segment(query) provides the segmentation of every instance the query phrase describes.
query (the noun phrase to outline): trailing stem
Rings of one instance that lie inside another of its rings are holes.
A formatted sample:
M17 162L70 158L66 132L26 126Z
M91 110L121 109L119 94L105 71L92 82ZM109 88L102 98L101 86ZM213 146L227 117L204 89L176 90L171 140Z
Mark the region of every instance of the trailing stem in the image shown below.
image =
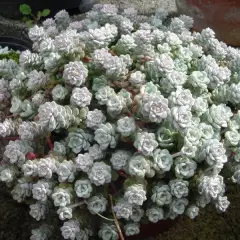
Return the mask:
M98 213L93 209L91 207L91 211L92 211L96 214L103 219L108 221L112 221L113 223L114 219L110 219L105 217L102 215ZM86 200L84 200L84 203L89 206Z
M119 234L119 236L121 240L125 240L122 232L118 221L115 213L113 207L113 202L112 195L109 194L110 201L112 212L114 219L115 224Z
M172 158L178 157L182 155L182 152L179 152L172 154Z

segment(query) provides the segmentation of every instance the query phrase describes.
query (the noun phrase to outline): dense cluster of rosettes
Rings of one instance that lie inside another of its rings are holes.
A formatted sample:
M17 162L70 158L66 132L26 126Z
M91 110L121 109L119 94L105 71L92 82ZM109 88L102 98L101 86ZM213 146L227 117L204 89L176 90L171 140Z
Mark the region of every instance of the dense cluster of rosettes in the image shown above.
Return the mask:
M0 134L1 138L10 140L4 151L1 162L0 180L5 182L10 187L13 198L19 202L29 203L31 216L43 224L37 229L33 230L31 240L50 240L55 226L50 226L45 223L46 218L57 217L64 222L61 231L64 239L87 240L96 234L103 240L117 240L120 234L113 220L115 216L125 236L139 234L141 222L149 221L154 223L167 218L173 219L183 214L195 219L200 208L204 208L208 204L213 204L217 210L225 212L229 204L226 196L223 171L226 167L232 171L232 180L240 185L240 110L240 51L218 41L211 29L205 29L200 33L190 32L194 21L188 16L175 17L169 20L165 11L158 10L155 15L148 17L138 15L135 9L126 9L120 14L118 9L113 5L95 5L84 20L72 22L66 11L59 12L54 19L47 19L42 26L35 26L29 30L29 36L33 43L33 52L28 50L21 53L19 64L11 60L0 60L0 109L1 113Z

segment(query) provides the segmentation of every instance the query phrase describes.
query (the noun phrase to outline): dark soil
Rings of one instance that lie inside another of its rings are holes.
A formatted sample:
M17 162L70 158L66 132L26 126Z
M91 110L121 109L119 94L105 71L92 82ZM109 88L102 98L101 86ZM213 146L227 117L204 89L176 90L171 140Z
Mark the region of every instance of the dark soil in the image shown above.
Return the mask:
M28 240L30 237L31 229L31 225L33 225L34 221L34 219L29 215L29 211L28 206L19 203L12 199L11 195L8 192L5 186L5 183L0 183L0 240Z
M227 212L223 214L218 214L214 208L210 206L200 212L200 214L194 221L184 216L176 221L175 225L155 239L164 240L236 240L240 240L240 186L233 185L233 186L228 187L228 196L231 204ZM0 240L29 240L31 233L31 229L37 227L36 221L29 215L29 209L26 205L17 203L8 192L4 184L0 183ZM56 236L52 237L52 239L61 240L59 232ZM154 238L150 239L154 240Z
M171 230L164 233L160 235L157 239L162 240L240 240L240 186L235 185L226 186L228 190L226 194L230 202L230 206L226 212L221 214L217 213L214 207L210 206L201 211L199 216L194 220L184 217L176 223L176 224Z

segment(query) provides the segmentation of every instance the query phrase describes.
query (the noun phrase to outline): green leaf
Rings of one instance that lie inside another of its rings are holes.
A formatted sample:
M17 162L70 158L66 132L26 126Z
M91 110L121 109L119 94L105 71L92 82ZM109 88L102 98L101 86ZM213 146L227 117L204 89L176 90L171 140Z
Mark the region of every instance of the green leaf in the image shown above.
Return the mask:
M112 181L116 181L118 179L119 175L116 171L112 171Z
M75 127L70 127L68 130L69 134L70 132L74 132L79 128Z
M38 19L40 19L42 15L41 11L38 11L37 15Z
M25 22L32 19L28 18L30 17L25 16L21 19Z
M32 20L27 20L26 23L27 24L29 28L33 26L34 21Z
M13 60L18 63L19 61L19 53L18 53L14 51L10 51L9 53L5 54L0 54L0 60L4 59L8 59L9 61L9 59Z
M136 183L135 179L129 178L125 180L124 183L124 190L125 190L130 186Z
M32 10L30 6L26 4L21 4L19 8L20 12L25 15L27 15L31 14Z
M45 9L41 12L41 16L46 17L50 14L50 10L49 9Z

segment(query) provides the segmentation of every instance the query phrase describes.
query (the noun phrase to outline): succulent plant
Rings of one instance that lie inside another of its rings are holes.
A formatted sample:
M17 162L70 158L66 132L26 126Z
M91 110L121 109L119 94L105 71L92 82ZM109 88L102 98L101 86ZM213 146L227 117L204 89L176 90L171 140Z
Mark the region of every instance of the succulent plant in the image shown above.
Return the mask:
M20 53L19 64L10 60L0 60L0 93L1 109L0 137L4 139L11 138L4 151L0 171L0 180L6 183L16 201L29 203L31 216L44 224L33 230L31 239L50 239L55 228L59 227L54 221L52 226L48 226L49 220L57 216L63 222L61 232L64 239L88 240L93 235L105 240L118 239L121 234L119 227L126 236L139 234L140 224L147 221L155 223L166 218L172 219L184 214L193 219L198 215L199 209L213 203L218 211L226 212L229 202L224 194L226 188L224 180L232 178L233 182L240 184L240 162L239 158L240 126L240 92L239 81L240 51L227 46L216 39L212 29L205 29L201 33L191 32L193 21L189 16L181 16L164 21L167 15L166 11L157 11L156 15L148 17L139 15L134 9L125 9L122 13L113 5L96 5L87 14L84 20L72 22L66 11L59 12L54 19L46 19L41 26L35 26L29 30L29 35L34 43L34 52L27 50ZM230 177L224 175L227 170L231 172ZM100 226L97 230L95 222Z

